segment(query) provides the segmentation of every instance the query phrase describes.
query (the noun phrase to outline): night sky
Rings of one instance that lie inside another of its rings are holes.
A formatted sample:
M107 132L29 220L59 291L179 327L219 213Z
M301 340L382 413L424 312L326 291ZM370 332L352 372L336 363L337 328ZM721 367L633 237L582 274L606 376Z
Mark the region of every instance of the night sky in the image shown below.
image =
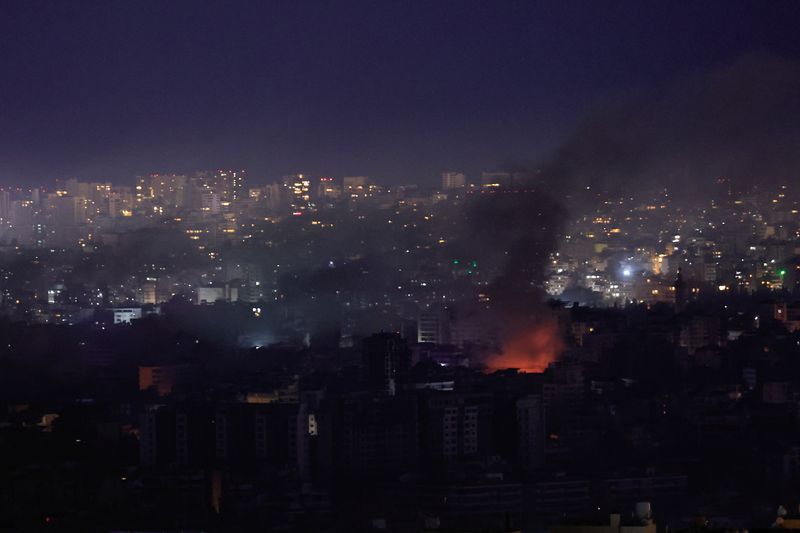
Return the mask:
M772 53L791 61L800 61L800 2L794 1L632 1L470 2L376 0L371 2L235 1L0 1L0 181L9 184L38 183L69 176L121 180L143 173L232 166L248 168L255 180L268 181L290 172L335 175L369 175L381 181L433 183L442 170L459 169L471 174L536 160L558 146L586 114L634 86L656 87L718 67L752 51Z

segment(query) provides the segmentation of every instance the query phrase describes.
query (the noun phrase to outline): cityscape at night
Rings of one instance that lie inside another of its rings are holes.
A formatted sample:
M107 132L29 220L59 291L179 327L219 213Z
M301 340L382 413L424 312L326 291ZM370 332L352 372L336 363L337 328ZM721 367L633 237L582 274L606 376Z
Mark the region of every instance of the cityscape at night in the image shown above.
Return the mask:
M0 426L0 532L209 533L223 532L382 533L723 533L800 528L800 42L798 1L594 2L511 1L284 2L0 0Z

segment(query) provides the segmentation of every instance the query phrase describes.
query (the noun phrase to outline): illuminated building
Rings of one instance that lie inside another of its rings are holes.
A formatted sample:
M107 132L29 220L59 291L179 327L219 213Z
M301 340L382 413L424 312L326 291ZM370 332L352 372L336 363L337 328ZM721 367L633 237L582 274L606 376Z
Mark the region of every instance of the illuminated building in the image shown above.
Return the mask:
M105 212L109 217L114 218L122 216L127 217L132 216L134 204L133 195L132 191L130 187L115 187L107 194Z
M188 201L187 196L188 179L185 175L163 174L154 174L146 177L140 177L137 182L136 189L136 198L139 202L148 200L166 207L177 208L184 207Z
M142 311L141 308L117 308L113 310L113 316L114 324L130 324L132 320L140 319L142 315Z
M221 196L222 201L233 203L238 201L244 198L244 190L245 170L217 170L214 174L211 183L211 187L218 191Z
M343 188L345 192L351 192L357 189L362 189L368 186L369 182L368 177L364 176L347 176L342 179Z
M344 196L351 199L363 198L369 195L371 185L368 177L364 176L349 176L342 179L342 191Z
M288 175L283 177L283 187L288 204L292 214L301 214L307 211L314 210L315 205L311 199L310 192L310 179L303 174Z
M238 203L248 198L247 192L245 188L245 170L218 170L213 172L206 171L197 173L193 178L187 180L182 176L172 178L181 178L183 205L195 209L200 209L203 213L214 214L233 211Z
M212 304L218 301L236 302L239 298L239 288L228 283L224 284L225 285L198 287L197 290L197 304Z
M485 188L504 188L511 187L513 178L512 173L502 172L483 172L481 176L481 186Z
M319 179L319 183L317 187L317 197L321 199L332 200L337 200L341 198L342 194L342 187L335 183L334 179L329 177L323 177Z
M154 278L149 278L142 284L141 291L141 303L146 304L157 304L157 282Z

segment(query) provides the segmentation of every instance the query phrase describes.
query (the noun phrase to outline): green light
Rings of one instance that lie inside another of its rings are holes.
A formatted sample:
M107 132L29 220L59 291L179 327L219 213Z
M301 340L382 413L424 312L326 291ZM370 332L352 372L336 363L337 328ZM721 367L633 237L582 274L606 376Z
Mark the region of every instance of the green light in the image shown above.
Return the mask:
M780 276L785 276L786 272L786 270L784 269L782 269L778 272Z
M458 265L459 264L459 260L458 259L454 259L453 262L454 265Z
M477 266L477 261L473 260L471 263L471 266L474 268L478 267Z

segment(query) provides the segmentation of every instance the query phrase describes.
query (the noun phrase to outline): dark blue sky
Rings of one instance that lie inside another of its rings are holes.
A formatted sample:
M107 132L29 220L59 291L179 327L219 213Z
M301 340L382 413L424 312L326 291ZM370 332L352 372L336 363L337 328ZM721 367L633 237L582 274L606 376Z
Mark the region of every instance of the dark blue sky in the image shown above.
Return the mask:
M432 182L442 170L462 169L470 173L535 160L559 144L587 112L631 86L657 86L719 66L753 50L769 51L790 59L800 59L800 1L563 1L403 1L395 0L308 2L291 0L279 1L33 1L0 0L0 182L37 182L68 176L120 179L140 173L231 166L249 168L254 176L269 180L290 172L339 175L366 174L388 182Z

